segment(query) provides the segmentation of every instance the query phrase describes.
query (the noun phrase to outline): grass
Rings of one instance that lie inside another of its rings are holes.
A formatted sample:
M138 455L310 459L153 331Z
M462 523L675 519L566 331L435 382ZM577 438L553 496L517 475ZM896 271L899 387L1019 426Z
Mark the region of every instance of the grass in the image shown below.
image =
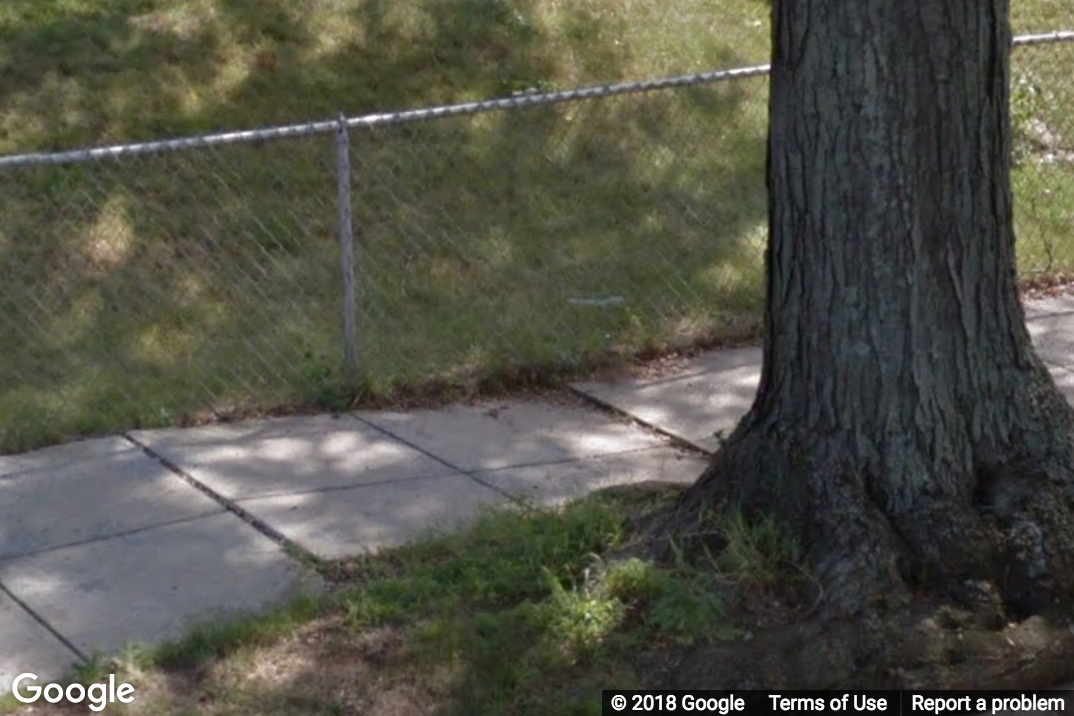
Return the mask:
M306 598L272 615L200 628L184 639L145 650L132 649L113 659L100 658L79 670L71 679L88 685L112 673L136 686L133 705L109 707L109 713L166 716L197 713L203 716L361 714L588 714L599 713L601 688L643 688L659 678L659 663L700 638L736 639L744 637L742 605L751 597L785 583L796 560L796 550L769 524L751 526L737 519L709 526L723 537L724 549L702 563L655 563L631 541L637 519L660 508L670 493L596 495L562 509L488 511L467 531L329 568L340 584L338 591L318 599Z
M766 209L763 185L766 80L758 78L726 84L354 132L351 153L357 243L359 372L352 382L342 373L333 138L311 138L58 168L40 167L0 174L0 453L21 451L75 436L190 422L214 415L279 408L339 408L448 391L492 390L528 381L546 381L677 345L737 340L752 334L759 316ZM322 0L298 6L278 0L199 0L178 4L152 0L11 0L0 7L0 152L50 150L285 123L607 82L767 62L767 5L757 0L686 0L669 10L658 4L535 0ZM1029 148L1016 176L1023 271L1070 269L1071 162L1039 163L1049 150L1032 144L1037 119L1063 137L1073 136L1074 86L1065 75L1074 45L1022 48L1016 56L1020 142ZM1069 3L1023 0L1014 7L1016 32L1074 27Z

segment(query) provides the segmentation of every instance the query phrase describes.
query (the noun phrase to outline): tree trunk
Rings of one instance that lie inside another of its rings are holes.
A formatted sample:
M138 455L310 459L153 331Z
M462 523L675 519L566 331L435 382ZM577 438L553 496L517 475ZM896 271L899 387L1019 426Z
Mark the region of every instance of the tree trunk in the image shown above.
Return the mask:
M997 584L1009 614L1037 613L1044 604L1074 593L1074 415L1031 346L1018 293L1010 184L1008 82L1010 47L1009 0L782 0L774 5L768 172L770 240L767 256L767 303L763 373L756 402L696 485L684 496L681 531L714 506L775 515L799 538L823 591L825 609L844 614L927 587L955 593L972 579Z

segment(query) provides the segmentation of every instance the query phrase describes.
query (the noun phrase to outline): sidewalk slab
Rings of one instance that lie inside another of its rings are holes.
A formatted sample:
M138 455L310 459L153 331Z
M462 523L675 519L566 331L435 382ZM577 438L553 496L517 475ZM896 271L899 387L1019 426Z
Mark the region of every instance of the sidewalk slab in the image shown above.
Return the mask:
M51 469L58 465L67 465L89 460L97 460L114 456L128 451L132 446L130 442L118 437L81 440L15 455L0 455L0 479L21 476L25 474Z
M1026 325L1038 355L1042 360L1051 365L1067 367L1074 367L1074 315L1052 314L1027 320Z
M465 475L454 475L402 480L351 488L253 499L240 502L241 507L307 551L322 559L329 560L362 555L405 544L435 532L454 531L487 507L501 506L510 502L507 497Z
M583 383L574 385L575 389L599 402L619 410L643 422L710 452L718 447L717 431L730 431L751 406L760 380L762 353L760 348L743 348L710 353L691 361L686 370L668 377L646 380L631 380L613 383Z
M682 371L664 378L626 380L609 383L596 382L575 384L574 388L595 400L625 413L651 426L712 453L718 446L717 431L730 432L751 406L760 380L762 353L761 348L744 348L710 353L688 362ZM1074 296L1063 296L1025 304L1034 310L1034 317L1026 323L1038 354L1050 368L1066 368L1067 372L1052 371L1068 399L1074 401L1074 347Z
M199 482L226 498L235 501L355 486L380 482L450 474L451 469L350 416L320 415L263 420L186 429L168 429L131 432L131 437Z
M123 437L108 438L77 442L10 458L0 456L0 560L28 555L54 548L113 536L130 531L220 512L222 507L200 492Z
M708 464L707 458L671 448L655 448L581 460L573 462L524 467L514 467L474 473L475 478L516 498L547 506L559 506L606 487L653 482L671 482L686 485L693 484Z
M46 683L62 677L81 659L5 593L0 590L0 696L10 693L13 680L22 673L32 673L38 676L38 684Z
M666 441L635 426L583 406L525 401L487 401L476 405L456 405L440 410L423 410L406 413L388 412L358 412L358 417L466 472L573 460L665 445Z
M1061 294L1056 296L1030 300L1023 303L1024 310L1028 321L1039 317L1053 315L1074 314L1074 294Z
M1048 370L1060 391L1066 398L1068 402L1074 405L1074 370L1067 368L1048 365Z
M215 617L227 617L258 611L280 603L304 588L316 588L318 583L275 543L231 513L222 513L100 541L55 550L0 563L0 583L85 654L117 651L130 642L150 642L182 636L192 624Z

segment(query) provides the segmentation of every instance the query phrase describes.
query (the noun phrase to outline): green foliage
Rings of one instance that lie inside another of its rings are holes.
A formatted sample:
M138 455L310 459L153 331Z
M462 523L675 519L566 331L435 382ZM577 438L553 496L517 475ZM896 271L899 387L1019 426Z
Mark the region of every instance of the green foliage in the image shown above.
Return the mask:
M330 410L345 410L349 404L348 396L341 373L340 361L332 361L325 353L317 354L311 349L306 349L302 355L305 374L303 384L307 386L303 402ZM363 390L361 386L356 386L354 390L360 394Z
M694 639L712 636L725 612L725 603L712 589L713 585L702 579L680 579L668 579L653 602L646 622L659 634L668 636L682 642L691 643Z
M1012 160L1016 165L1026 162L1035 151L1040 141L1041 130L1046 127L1044 120L1054 110L1055 94L1044 85L1032 70L1022 70L1014 74L1011 81L1010 96L1012 139Z
M726 546L714 558L714 566L722 573L736 575L757 584L767 585L772 583L787 565L799 563L801 558L800 546L781 528L775 517L767 516L752 524L740 513L734 512L722 518L719 529L726 541Z
M585 586L568 590L554 580L549 605L554 617L550 625L556 639L568 648L580 654L599 647L612 630L619 626L626 612L626 606L619 600L609 597L600 590L591 589Z
M609 569L607 576L607 590L614 598L627 604L639 615L643 628L649 635L689 643L698 638L711 635L718 628L726 610L725 604L719 593L719 575L681 568L674 570L662 569L634 557Z
M467 534L449 536L400 549L394 556L402 566L397 572L377 580L348 597L345 608L350 622L355 628L414 618L425 614L449 611L464 603L472 608L486 608L549 596L560 583L580 580L591 554L604 552L616 544L623 530L619 515L611 505L596 500L573 505L561 513L545 510L530 512L489 512L480 517Z

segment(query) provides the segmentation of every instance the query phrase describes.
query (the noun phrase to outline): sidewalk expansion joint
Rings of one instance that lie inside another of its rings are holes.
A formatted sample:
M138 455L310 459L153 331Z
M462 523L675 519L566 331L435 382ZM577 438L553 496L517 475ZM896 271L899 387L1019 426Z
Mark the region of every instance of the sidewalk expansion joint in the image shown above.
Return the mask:
M89 659L82 651L63 635L58 631L33 608L4 585L0 582L0 592L9 598L43 628L74 654L82 663L88 663Z
M568 386L573 393L591 406L604 413L626 419L642 428L669 440L672 446L694 455L702 457L712 457L713 452L684 438L654 424L641 419L627 411L592 395L574 386Z
M467 477L480 485L489 489L526 508L526 503L518 497L477 477L475 473L487 471L467 470L459 467L414 443L382 427L364 419L352 413L347 413L351 418L404 445L418 452L448 468L456 473Z
M307 566L321 564L322 560L287 538L281 533L243 508L236 502L228 498L199 481L176 464L127 433L123 433L123 437L141 450L149 457L155 460L189 485L216 502L229 512L237 516L256 530L277 544Z
M9 561L13 562L36 557L67 549L120 539L143 533L196 521L212 515L222 514L226 510L221 506L221 511L202 515L194 515L149 525L129 529L111 534L58 544L20 555L3 557L0 561Z

